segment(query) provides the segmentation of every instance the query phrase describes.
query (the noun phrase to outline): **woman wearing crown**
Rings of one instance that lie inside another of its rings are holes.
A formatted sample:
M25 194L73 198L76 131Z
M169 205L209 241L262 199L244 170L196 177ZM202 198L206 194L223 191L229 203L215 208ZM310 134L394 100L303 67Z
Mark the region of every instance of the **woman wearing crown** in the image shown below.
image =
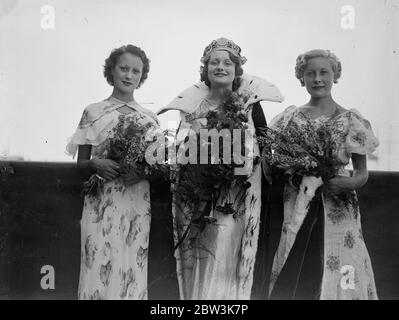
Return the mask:
M219 193L218 198L206 201L195 210L208 210L207 219L214 222L199 227L192 223L197 212L188 214L192 209L178 194L174 192L172 208L174 223L175 253L180 294L181 299L251 299L254 276L260 266L255 266L260 230L264 229L266 210L261 208L262 200L262 181L267 184L262 172L260 164L254 164L247 172L248 189L243 190L236 186ZM177 143L185 141L185 133L191 130L197 132L207 126L207 117L212 112L219 112L225 103L226 96L233 92L246 97L243 112L248 115L247 124L252 133L250 137L253 144L253 157L259 155L259 148L256 142L256 133L259 133L261 128L266 126L266 121L260 104L263 100L281 102L283 99L278 89L270 83L260 78L243 74L242 66L247 59L241 55L241 48L229 39L219 38L206 47L201 60L201 82L185 90L167 106L161 109L158 114L171 110L180 110L181 121L177 135ZM225 208L229 204L231 212L227 213L219 208ZM238 201L238 194L246 195Z

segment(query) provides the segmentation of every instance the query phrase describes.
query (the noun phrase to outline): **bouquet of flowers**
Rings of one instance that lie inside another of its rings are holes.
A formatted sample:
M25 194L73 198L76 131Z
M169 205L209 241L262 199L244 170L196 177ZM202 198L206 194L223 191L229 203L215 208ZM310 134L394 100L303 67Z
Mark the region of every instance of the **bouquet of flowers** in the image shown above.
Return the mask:
M172 191L177 194L181 202L183 202L189 207L190 214L194 214L191 219L191 224L198 225L200 232L205 228L208 223L217 223L216 219L208 215L213 208L226 214L232 214L235 218L237 213L234 209L233 203L227 202L222 206L216 206L216 202L221 194L227 190L236 187L239 191L235 200L236 203L244 202L246 191L250 186L248 179L248 175L236 175L235 169L242 166L234 160L240 155L235 154L234 144L241 143L240 152L248 155L248 151L252 154L252 150L246 149L253 148L253 144L246 144L245 129L248 129L248 110L246 103L249 97L248 95L240 95L234 92L227 92L224 101L217 110L208 112L206 119L208 124L203 128L208 130L216 129L217 133L223 130L227 130L231 137L230 144L230 161L223 162L227 146L220 143L216 152L207 153L208 160L207 164L200 164L200 156L198 151L197 156L197 164L191 164L177 165L176 172L172 179ZM197 151L202 147L209 148L214 151L212 147L212 142L201 140L200 134L197 132ZM252 158L254 166L259 163L260 157ZM232 134L236 129L242 130L240 136ZM215 161L216 155L219 160ZM187 234L189 227L185 233ZM183 238L180 243L185 239Z
M323 181L327 181L334 176L343 164L341 160L337 157L338 148L341 141L342 131L338 123L332 121L315 124L309 121L299 124L291 120L283 130L266 128L264 134L258 138L259 145L266 146L262 155L270 164L282 169L294 179L297 184L297 178L301 178L304 176L312 176L321 177Z
M260 146L264 146L261 158L264 159L272 165L281 169L288 175L290 184L299 189L294 208L295 215L288 228L295 234L299 229L308 211L310 203L315 196L321 186L337 174L339 169L345 164L338 158L338 148L344 137L344 133L339 123L334 121L318 122L305 121L300 123L291 120L282 128L277 125L277 129L266 128L263 135L257 138ZM342 194L341 199L344 203L347 199L345 194Z
M147 135L150 130L157 130L153 123L140 124L139 119L140 115L135 115L128 117L120 114L118 124L112 130L111 138L105 140L96 150L95 155L100 158L115 160L120 166L119 172L122 178L133 173L144 178L149 178L155 174L160 174L163 176L168 176L169 170L166 164L162 164L156 163L150 166L145 160L145 153L147 148L155 139L147 139ZM82 195L89 194L95 196L104 183L104 179L97 174L93 174L85 183L82 191Z

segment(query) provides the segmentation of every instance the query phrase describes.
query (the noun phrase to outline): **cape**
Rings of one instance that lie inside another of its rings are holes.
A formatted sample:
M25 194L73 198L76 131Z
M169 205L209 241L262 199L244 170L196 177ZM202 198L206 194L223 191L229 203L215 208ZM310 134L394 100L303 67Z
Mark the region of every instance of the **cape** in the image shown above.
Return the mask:
M252 104L261 101L282 102L284 98L279 89L273 84L261 78L252 75L244 74L241 79L242 79L238 92L239 94L246 92L250 94L250 97L247 104ZM191 113L196 108L200 101L206 97L211 89L207 86L203 81L188 88L181 93L166 106L160 109L157 113L158 115L171 110L178 110L187 113Z

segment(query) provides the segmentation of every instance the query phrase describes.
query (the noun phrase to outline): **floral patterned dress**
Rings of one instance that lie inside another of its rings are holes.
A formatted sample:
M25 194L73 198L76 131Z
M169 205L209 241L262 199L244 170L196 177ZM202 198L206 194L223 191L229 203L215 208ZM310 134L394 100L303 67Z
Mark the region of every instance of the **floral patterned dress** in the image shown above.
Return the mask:
M97 196L88 195L85 197L81 223L81 264L78 295L79 299L147 299L147 263L150 223L151 219L149 182L145 180L131 186L125 186L120 177L111 181L105 182ZM145 124L151 122L157 125L156 116L136 103L125 103L112 97L101 102L90 105L85 109L79 125L74 135L70 138L67 148L67 154L75 155L79 144L89 144L93 146L92 156L95 157L102 153L101 148L112 135L112 130L118 123L121 113L118 109L126 105L132 108L132 112L124 115L125 120L133 119L141 121Z
M370 299L377 299L377 294L371 262L362 234L361 219L356 193L354 189L350 194L347 202L340 201L338 204L326 194L322 193L322 207L324 214L324 224L322 232L322 244L323 250L321 280L319 298L330 300L359 299L363 300ZM273 119L270 125L273 129L284 130L292 121L298 124L304 124L308 121L313 121L317 124L326 121L334 121L336 126L340 128L336 138L340 143L337 156L347 165L352 153L364 155L371 153L377 148L378 142L373 133L370 123L360 115L358 111L354 109L344 112L330 119L323 117L312 119L295 106L291 106ZM287 245L287 229L293 219L295 202L298 195L298 190L286 183L284 193L284 218L280 242L274 258L270 287L271 292L289 256L291 245ZM349 176L349 172L343 167L339 170L340 175Z

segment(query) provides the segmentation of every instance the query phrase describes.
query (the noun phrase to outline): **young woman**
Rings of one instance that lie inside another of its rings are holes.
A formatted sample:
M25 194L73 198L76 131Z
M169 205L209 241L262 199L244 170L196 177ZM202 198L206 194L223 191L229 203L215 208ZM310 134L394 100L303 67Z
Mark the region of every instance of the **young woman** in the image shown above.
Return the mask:
M305 86L310 96L309 102L299 107L291 106L271 121L271 128L280 131L288 130L293 124L302 129L308 123L318 126L329 121L337 129L333 137L339 144L335 155L344 165L337 170L336 176L324 184L319 202L312 202L307 214L292 243L287 234L293 230L295 212L294 205L298 195L298 189L291 183L286 184L284 192L284 221L279 246L274 258L270 287L271 299L377 299L377 295L371 263L362 235L360 215L355 189L362 187L368 180L367 161L367 154L372 153L379 144L374 135L369 122L355 109L347 110L333 100L331 93L333 85L341 77L341 63L335 55L327 50L313 50L301 55L297 58L295 70L301 85ZM352 176L344 167L352 160L353 168ZM348 197L342 197L343 191Z
M212 199L216 205L213 210L209 200L202 203L202 209L209 208L209 214L217 223L207 224L202 231L193 224L186 238L184 234L192 219L201 209L192 209L178 194L174 194L173 209L176 245L180 243L175 252L181 299L249 299L251 295L259 231L261 208L261 167L257 165L248 179L251 185L246 191L244 202L239 200L240 188L234 187L229 190L222 190L218 199ZM282 102L282 96L276 87L260 78L243 75L242 65L246 60L241 54L241 49L233 41L223 38L219 38L206 47L202 57L201 78L202 82L187 89L159 113L169 110L181 110L181 121L177 137L178 141L184 141L184 132L191 130L198 133L201 128L206 128L208 112L217 111L224 101L226 92L251 93L248 101L249 109L249 127L253 129L267 126L265 118L259 102L263 100ZM227 214L217 209L230 203L235 214ZM254 153L259 155L259 150L255 140Z
M106 142L114 135L113 130L123 118L124 123L137 120L140 124L151 124L156 128L157 122L156 115L140 106L134 99L134 92L146 80L149 70L149 60L144 51L133 45L127 45L114 50L105 61L104 76L113 89L111 96L103 101L92 104L85 108L79 126L67 145L67 153L74 156L78 150L77 167L87 177L96 174L106 182L96 195L86 195L81 222L81 265L78 298L83 299L147 299L147 264L149 233L151 216L150 211L149 182L143 179L140 172L121 175L119 163L106 158L101 150Z

